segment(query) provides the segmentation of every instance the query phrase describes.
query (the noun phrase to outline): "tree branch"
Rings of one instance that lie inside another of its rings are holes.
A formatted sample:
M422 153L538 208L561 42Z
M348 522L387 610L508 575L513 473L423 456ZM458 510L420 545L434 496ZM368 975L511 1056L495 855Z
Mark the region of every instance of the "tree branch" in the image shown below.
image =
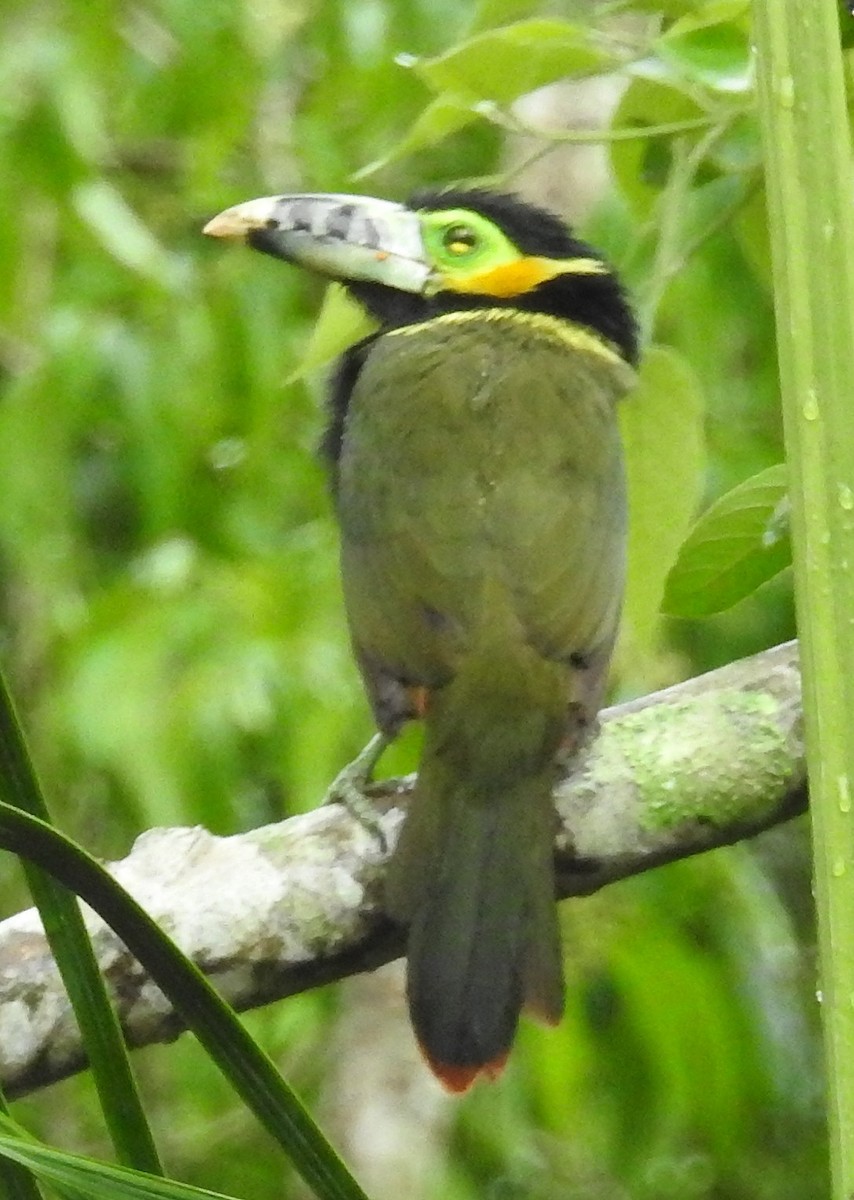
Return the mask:
M747 838L804 810L806 794L796 643L790 643L637 701L604 711L598 733L576 770L555 791L560 821L556 845L560 897L583 895L653 866ZM140 836L127 858L111 867L117 879L140 901L238 1009L248 1009L381 964L401 954L404 937L382 915L381 898L386 853L376 838L336 804L240 835L220 839L199 828L154 829ZM76 1027L34 909L0 923L0 1082L12 1096L81 1070L85 1064ZM164 998L110 930L87 911L87 923L131 1045L171 1040L181 1029ZM371 790L387 842L393 845L412 786L410 779L383 782Z

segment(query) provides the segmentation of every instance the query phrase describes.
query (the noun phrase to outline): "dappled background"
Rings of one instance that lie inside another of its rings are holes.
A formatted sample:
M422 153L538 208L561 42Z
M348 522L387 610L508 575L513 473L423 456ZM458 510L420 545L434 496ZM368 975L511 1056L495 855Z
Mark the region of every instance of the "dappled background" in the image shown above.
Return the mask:
M744 5L730 3L661 44L655 5L538 4L520 0L138 0L5 0L0 18L0 628L3 657L57 821L101 857L120 857L148 826L201 823L218 833L233 833L310 807L370 733L370 719L348 651L337 575L335 530L315 448L322 425L322 374L303 362L323 293L319 282L274 261L205 241L204 220L235 201L283 190L369 191L397 198L422 185L477 180L520 190L563 211L625 271L653 349L641 398L626 416L634 498L632 587L611 692L619 701L792 637L791 591L785 572L728 611L700 620L703 603L684 576L668 588L669 618L657 617L667 570L698 508L782 458L758 141L753 119ZM820 1200L827 1195L806 833L800 822L746 845L673 866L563 906L569 989L568 1015L558 1032L526 1027L504 1080L447 1103L412 1059L394 974L289 1000L248 1019L378 1196L449 1197L761 1200ZM258 1198L301 1194L262 1134L188 1038L136 1058L170 1169L189 1181ZM90 1153L107 1153L84 1079L28 1100L20 1109L44 1139ZM0 892L6 912L26 903L11 861L3 859ZM413 737L389 755L389 770L413 766ZM591 126L623 131L603 149L589 145ZM721 604L739 597L730 579L714 580ZM570 73L578 81L519 98ZM669 3L670 16L705 6Z

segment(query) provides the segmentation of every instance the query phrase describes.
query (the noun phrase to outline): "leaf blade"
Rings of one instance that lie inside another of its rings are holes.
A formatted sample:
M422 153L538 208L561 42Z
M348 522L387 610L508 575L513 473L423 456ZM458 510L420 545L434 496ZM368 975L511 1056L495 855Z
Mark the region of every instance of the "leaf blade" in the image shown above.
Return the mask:
M508 103L529 92L556 80L605 70L614 65L614 57L603 48L594 44L587 31L568 22L543 19L531 19L479 33L442 54L430 59L416 60L412 67L421 79L435 92L448 91L480 101L487 100L501 104Z
M677 554L698 504L705 460L702 395L695 377L685 360L670 348L651 346L644 355L637 390L621 409L621 430L625 449L629 502L629 551L624 625L637 646L650 646L658 620L668 570Z
M724 495L704 513L687 538L667 579L663 607L669 615L684 617L704 617L731 607L791 564L786 492L786 469L782 463L759 473Z

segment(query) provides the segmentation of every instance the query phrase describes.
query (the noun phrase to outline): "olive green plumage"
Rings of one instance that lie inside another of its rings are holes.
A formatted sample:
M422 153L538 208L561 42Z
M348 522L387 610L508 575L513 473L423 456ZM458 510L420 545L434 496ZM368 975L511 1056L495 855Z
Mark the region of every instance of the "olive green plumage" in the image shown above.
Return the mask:
M389 906L393 916L410 923L409 991L414 1023L425 1053L436 1066L475 1067L505 1056L523 1003L556 1021L562 1009L562 975L551 860L555 820L551 796L558 750L596 710L618 617L623 573L624 496L614 403L627 384L628 367L592 341L576 347L554 318L529 317L499 308L441 317L382 336L373 344L351 395L339 463L337 506L341 524L343 583L352 637L375 690L378 676L424 685L431 691L424 751L412 809L389 874Z
M330 428L325 441L340 527L343 588L353 645L379 728L391 737L411 717L425 717L425 741L415 794L387 877L388 914L408 927L408 997L415 1033L431 1067L449 1088L462 1091L480 1074L497 1075L509 1051L522 1008L557 1022L563 1009L563 971L554 890L552 792L559 764L577 750L600 704L620 610L624 577L625 493L615 405L633 382L635 327L619 284L606 264L549 214L511 198L473 191L423 196L408 207L350 197L284 197L252 202L214 219L209 232L242 236L262 250L311 265L344 280L380 323L380 332L346 354L333 385Z

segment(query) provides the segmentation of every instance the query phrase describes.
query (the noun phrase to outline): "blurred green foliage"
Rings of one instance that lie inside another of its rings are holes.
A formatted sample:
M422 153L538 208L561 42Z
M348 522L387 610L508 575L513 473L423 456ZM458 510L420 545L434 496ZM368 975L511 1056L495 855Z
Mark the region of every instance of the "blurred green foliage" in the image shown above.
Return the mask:
M206 243L200 225L231 202L283 190L368 190L396 197L426 183L502 178L505 139L525 130L511 102L533 86L611 69L625 80L607 144L615 183L581 231L607 250L634 289L646 334L658 344L645 378L657 401L630 418L635 479L633 585L614 693L628 695L708 668L793 635L787 573L748 595L771 571L744 579L739 559L785 541L785 511L763 491L768 526L728 498L733 561L724 563L741 603L704 621L654 619L670 563L700 495L711 501L781 459L772 312L746 8L739 0L594 5L502 0L206 0L4 0L0 21L0 589L3 654L57 818L99 855L122 855L136 832L154 824L200 823L226 834L311 806L370 731L369 719L346 643L329 506L315 451L322 383L297 371L322 299L318 282L274 262ZM764 842L676 865L565 907L570 1009L558 1032L525 1027L505 1081L462 1102L436 1196L665 1200L823 1200L827 1193L806 861L798 829ZM282 1195L281 1164L193 1045L184 1042L140 1056L154 1114L175 1172L196 1183L255 1197ZM330 989L253 1015L252 1024L309 1097L320 1087L337 994ZM87 1150L104 1146L81 1079L19 1106L46 1139ZM677 566L668 593L689 586ZM21 900L4 880L5 903Z

